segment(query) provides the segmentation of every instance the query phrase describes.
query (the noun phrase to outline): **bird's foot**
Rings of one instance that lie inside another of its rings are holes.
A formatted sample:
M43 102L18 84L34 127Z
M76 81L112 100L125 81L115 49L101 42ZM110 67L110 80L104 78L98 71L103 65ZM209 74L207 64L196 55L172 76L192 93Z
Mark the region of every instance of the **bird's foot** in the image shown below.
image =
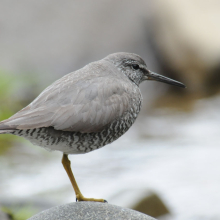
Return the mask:
M83 201L87 201L100 202L107 203L107 201L103 199L99 199L89 198L84 197L82 194L77 194L76 197L76 201L80 201L78 202Z

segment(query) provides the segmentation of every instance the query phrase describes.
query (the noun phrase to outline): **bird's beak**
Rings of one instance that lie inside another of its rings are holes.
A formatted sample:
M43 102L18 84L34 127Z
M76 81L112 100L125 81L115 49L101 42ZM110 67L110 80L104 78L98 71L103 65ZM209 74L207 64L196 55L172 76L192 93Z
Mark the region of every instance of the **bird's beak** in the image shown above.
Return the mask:
M147 80L153 80L158 81L169 84L180 87L185 88L187 87L182 83L178 81L174 80L159 74L149 71L147 75Z

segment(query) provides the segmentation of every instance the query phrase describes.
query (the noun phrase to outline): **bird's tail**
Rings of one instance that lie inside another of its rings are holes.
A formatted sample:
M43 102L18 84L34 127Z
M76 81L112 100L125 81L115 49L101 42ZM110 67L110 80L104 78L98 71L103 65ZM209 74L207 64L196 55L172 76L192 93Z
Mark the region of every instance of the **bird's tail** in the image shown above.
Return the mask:
M11 134L13 131L14 130L0 130L0 134Z
M0 134L10 134L14 132L12 131L16 130L12 127L8 126L5 122L6 122L11 119L7 119L0 122Z

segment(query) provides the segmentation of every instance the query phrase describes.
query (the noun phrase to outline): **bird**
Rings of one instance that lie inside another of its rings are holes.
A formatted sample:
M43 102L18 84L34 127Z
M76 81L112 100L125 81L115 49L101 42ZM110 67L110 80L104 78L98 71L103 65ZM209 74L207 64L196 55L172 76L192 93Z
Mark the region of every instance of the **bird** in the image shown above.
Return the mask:
M62 161L63 165L74 189L77 201L84 201L105 202L107 200L84 197L79 188L76 181L71 168L71 163L68 157L69 154L83 154L93 151L113 142L125 133L132 125L135 121L141 109L142 103L142 95L139 86L143 81L149 80L153 80L184 88L186 87L183 83L153 72L149 70L145 62L139 55L132 53L119 52L111 54L100 60L90 63L82 68L66 75L54 82L44 90L28 105L9 118L0 122L0 134L10 134L22 137L28 140L32 143L48 150L55 150L63 152Z

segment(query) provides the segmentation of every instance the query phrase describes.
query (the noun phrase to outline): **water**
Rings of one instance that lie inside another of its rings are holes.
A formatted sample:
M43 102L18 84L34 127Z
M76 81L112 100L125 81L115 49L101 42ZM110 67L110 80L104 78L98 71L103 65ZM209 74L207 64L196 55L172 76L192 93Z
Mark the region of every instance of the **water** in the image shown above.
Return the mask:
M163 219L175 220L202 219L220 219L220 147L219 128L220 116L219 112L220 104L220 98L198 101L193 111L189 113L178 113L167 110L157 110L152 116L140 119L130 131L116 142L101 149L84 155L74 155L69 157L72 162L72 169L82 192L87 197L103 198L114 204L129 207L135 198L127 195L134 195L140 190L152 190L157 193L167 205L172 214ZM9 150L6 155L0 157L0 197L18 199L38 198L42 200L53 201L55 205L74 201L75 197L69 181L60 161L62 156L59 152L50 153L26 142ZM121 192L128 192L126 196L119 197Z

